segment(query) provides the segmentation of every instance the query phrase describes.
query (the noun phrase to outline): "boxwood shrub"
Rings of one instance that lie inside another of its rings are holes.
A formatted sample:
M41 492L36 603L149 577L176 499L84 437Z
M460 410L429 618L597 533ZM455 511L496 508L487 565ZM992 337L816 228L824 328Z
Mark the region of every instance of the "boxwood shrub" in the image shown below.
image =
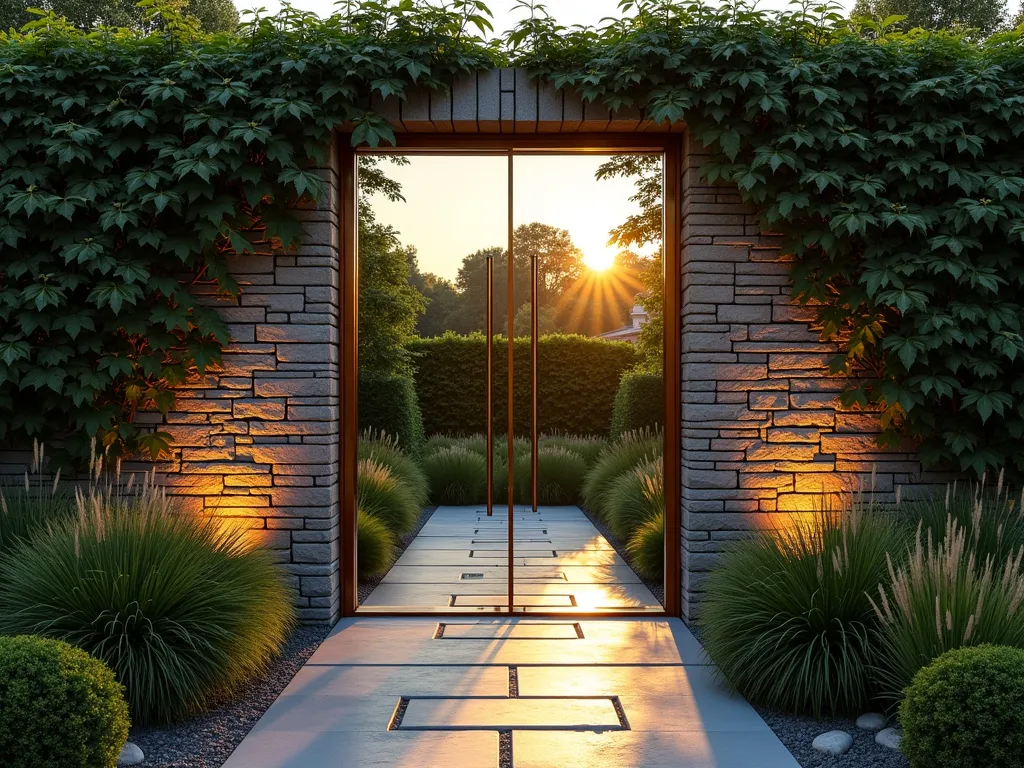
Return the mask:
M612 436L617 437L628 431L647 428L658 429L664 427L664 380L662 374L640 371L627 371L622 375L615 399L611 427Z
M572 335L546 335L538 340L539 396L539 429L543 432L606 436L610 431L613 406L622 373L635 365L638 355L631 344ZM486 341L482 334L463 336L448 334L440 337L414 340L408 345L413 357L414 377L426 433L478 434L486 432ZM530 430L530 364L530 343L528 338L516 338L514 342L514 370L519 371L514 390L515 430L518 435L528 435ZM505 432L505 405L507 401L507 340L498 336L494 342L494 374L495 432Z
M425 441L423 420L413 380L406 376L360 371L358 383L359 429L386 433L396 438L400 447L412 455L418 455Z
M29 636L0 637L0 765L9 768L115 768L121 748L127 739L129 726L128 708L113 672L102 662L79 649L55 640Z
M900 720L903 731L901 747L913 768L1018 768L1024 764L1024 650L1005 646L983 645L947 651L916 674L900 707Z

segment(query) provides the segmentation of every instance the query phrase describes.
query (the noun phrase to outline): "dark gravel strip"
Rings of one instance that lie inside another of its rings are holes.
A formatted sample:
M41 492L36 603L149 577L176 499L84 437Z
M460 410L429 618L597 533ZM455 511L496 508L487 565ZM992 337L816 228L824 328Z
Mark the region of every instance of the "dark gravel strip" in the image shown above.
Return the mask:
M509 678L508 689L508 694L509 698L518 698L519 694L518 675L518 668L515 666L508 666L508 673Z
M300 625L294 631L281 652L264 675L252 682L235 697L218 708L186 722L160 727L132 728L129 739L144 751L146 768L219 768L330 632L328 625Z
M513 735L511 731L501 731L498 733L499 749L499 753L498 768L513 768L513 755L512 751Z
M636 572L631 556L626 551L625 544L617 538L603 521L583 507L578 506L584 514L613 547L622 559ZM642 582L649 588L661 605L665 605L663 581L650 580L641 576L637 573Z
M358 604L362 604L387 574L401 555L416 537L437 508L436 505L425 508L410 532L401 537L397 544L392 562L386 569L376 576L359 584L358 591Z
M858 729L853 720L840 719L816 720L810 717L781 714L754 707L803 768L908 768L909 763L902 752L874 743L875 733ZM813 749L812 742L816 736L832 730L842 730L853 736L853 745L847 753L838 757L826 755Z

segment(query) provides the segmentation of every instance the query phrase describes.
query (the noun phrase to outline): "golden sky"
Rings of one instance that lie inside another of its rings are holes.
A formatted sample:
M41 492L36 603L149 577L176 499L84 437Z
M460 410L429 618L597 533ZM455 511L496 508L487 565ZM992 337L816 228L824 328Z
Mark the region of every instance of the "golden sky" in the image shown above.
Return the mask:
M403 245L414 245L418 250L420 269L454 280L463 257L479 249L507 244L507 156L412 156L407 167L384 163L379 167L401 184L407 201L394 203L379 195L371 200L378 220L398 229ZM537 221L567 230L590 264L606 263L617 249L607 247L608 232L640 208L628 200L635 188L631 179L595 180L595 172L607 155L581 154L514 157L513 221L516 226Z

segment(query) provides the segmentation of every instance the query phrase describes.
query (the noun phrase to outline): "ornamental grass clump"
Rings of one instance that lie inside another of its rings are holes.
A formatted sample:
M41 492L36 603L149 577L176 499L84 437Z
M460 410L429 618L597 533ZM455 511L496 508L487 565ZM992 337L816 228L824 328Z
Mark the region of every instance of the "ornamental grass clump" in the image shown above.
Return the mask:
M646 520L634 531L627 543L626 549L631 558L631 562L635 570L644 578L660 580L664 571L664 526L664 512L660 510L657 515Z
M665 497L662 459L658 458L624 473L617 477L611 487L606 506L605 518L613 532L623 540L628 541L639 527L663 513L665 506Z
M1024 544L1024 490L1019 497L1012 497L1003 482L1003 476L1001 472L994 488L986 486L984 478L979 483L954 483L948 486L943 497L932 497L927 500L905 503L902 509L912 532L920 524L923 530L931 530L936 537L944 535L949 518L956 522L959 530L964 531L966 540L978 563L983 563L986 557L991 556L997 565L1016 554Z
M0 637L0 764L7 768L114 768L129 732L129 715L122 691L112 671L103 662L80 649L59 641L37 637Z
M546 446L538 448L538 503L542 505L574 505L578 500L587 469L586 461L579 453L563 447ZM515 467L516 503L531 504L531 454L528 450L516 456Z
M428 499L428 484L426 476L418 462L407 454L401 447L396 437L382 431L365 430L359 440L359 459L369 459L388 468L394 477L404 484L418 507L424 506Z
M139 485L95 484L77 497L78 512L72 520L50 526L46 534L21 543L0 560L0 635L35 634L71 643L107 663L123 686L134 725L169 722L200 713L260 673L282 646L294 621L293 598L269 552L247 544L244 530L219 527L215 520L183 515L149 478Z
M849 512L817 511L804 518L793 518L784 530L758 532L732 546L709 576L701 621L703 645L724 676L751 702L785 712L824 715L857 713L872 698L871 671L876 657L874 633L878 624L868 594L885 575L887 553L899 540L892 521L875 510L854 505Z
M371 579L388 569L394 559L395 549L395 537L387 525L373 514L359 508L357 515L357 569L360 580Z
M648 430L639 430L624 434L621 438L611 443L602 451L594 465L589 470L582 489L582 499L586 508L602 519L606 519L608 514L608 506L613 485L620 476L636 468L659 458L663 455L663 437L661 433Z
M947 650L988 643L1024 647L1024 573L1021 568L1024 548L1001 563L989 555L980 561L970 544L967 530L950 516L941 537L919 528L914 546L905 562L897 565L889 557L887 585L877 584L871 603L881 627L876 673L880 694L897 702L918 671Z
M74 496L60 485L60 470L49 480L42 474L46 463L44 446L36 441L33 446L33 460L30 471L26 471L20 483L0 484L0 555L47 526L70 518L75 514L76 508Z
M441 448L425 456L423 460L423 469L427 476L430 488L430 501L435 504L465 505L469 504L484 503L486 495L486 461L484 457L461 446L456 445L451 447Z
M359 460L357 471L357 502L358 508L372 514L383 523L397 536L407 533L414 527L421 509L416 492L386 465L372 458Z

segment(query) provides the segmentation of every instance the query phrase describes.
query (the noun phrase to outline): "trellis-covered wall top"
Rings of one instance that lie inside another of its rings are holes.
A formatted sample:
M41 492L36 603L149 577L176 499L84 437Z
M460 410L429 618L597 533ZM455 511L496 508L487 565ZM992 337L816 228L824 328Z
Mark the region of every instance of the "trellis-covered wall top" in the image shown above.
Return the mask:
M883 407L884 442L912 441L926 461L966 468L1024 470L1024 266L1021 261L1024 232L1024 58L1020 31L978 42L949 35L894 35L876 25L852 26L830 11L773 14L665 0L640 0L637 14L596 30L566 29L537 12L498 45L470 33L486 20L479 0L458 0L442 8L423 2L350 2L328 21L290 9L242 28L240 36L201 37L170 8L158 8L154 34L79 32L50 17L0 44L0 437L56 439L83 455L92 435L120 451L166 451L168 436L137 429L137 410L171 408L175 385L219 359L227 329L177 281L182 273L237 293L224 264L228 254L249 254L253 238L288 248L299 238L295 204L324 192L313 166L323 163L335 128L351 124L354 144L393 141L393 100L398 99L400 125L443 127L461 125L459 83L477 82L477 130L500 130L508 115L536 109L536 128L559 121L602 122L615 110L625 122L686 123L693 136L719 154L704 168L709 178L734 183L768 226L786 235L797 294L815 301L827 336L843 340L834 368L867 373L848 394L849 402ZM520 98L520 73L493 70L511 63L542 78L535 97ZM496 103L479 83L499 79Z

